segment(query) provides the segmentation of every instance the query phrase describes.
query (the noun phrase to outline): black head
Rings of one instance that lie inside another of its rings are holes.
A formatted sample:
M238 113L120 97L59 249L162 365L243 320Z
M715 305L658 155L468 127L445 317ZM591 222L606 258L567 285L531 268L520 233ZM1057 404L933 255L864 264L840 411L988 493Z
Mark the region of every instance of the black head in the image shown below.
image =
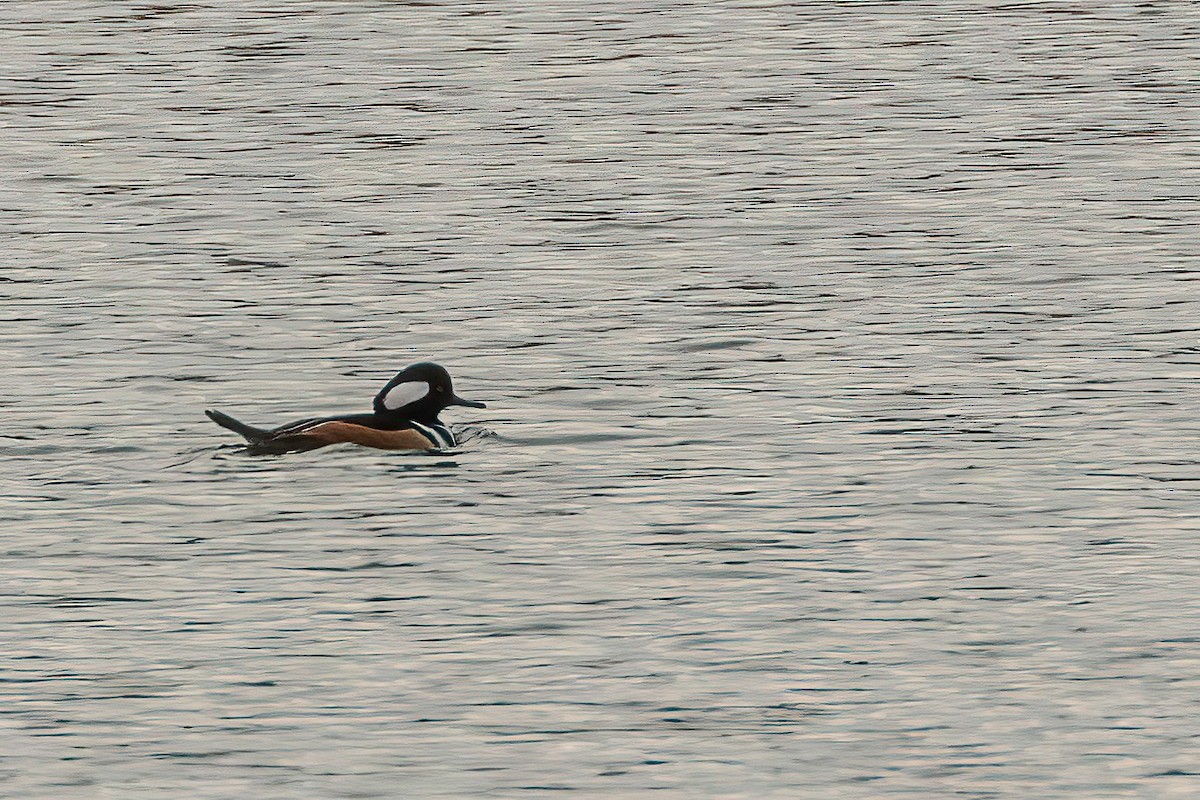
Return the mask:
M408 367L396 375L374 398L374 412L379 415L395 415L420 421L437 421L438 412L449 406L465 406L484 409L485 403L463 399L455 394L449 373L440 365L428 362L421 362Z

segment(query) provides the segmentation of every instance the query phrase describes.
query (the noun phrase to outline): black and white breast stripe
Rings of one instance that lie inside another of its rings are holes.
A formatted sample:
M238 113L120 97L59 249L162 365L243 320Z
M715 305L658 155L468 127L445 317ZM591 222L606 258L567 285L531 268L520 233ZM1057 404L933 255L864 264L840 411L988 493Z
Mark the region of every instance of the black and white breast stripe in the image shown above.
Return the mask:
M413 429L425 436L437 447L441 449L449 449L455 447L456 443L452 433L444 424L426 425L409 419L409 423Z

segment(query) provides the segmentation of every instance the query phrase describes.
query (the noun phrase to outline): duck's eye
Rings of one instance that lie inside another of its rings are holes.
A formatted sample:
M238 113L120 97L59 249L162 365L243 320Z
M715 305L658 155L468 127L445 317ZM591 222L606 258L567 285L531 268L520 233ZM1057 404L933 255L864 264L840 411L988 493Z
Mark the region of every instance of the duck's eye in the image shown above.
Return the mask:
M443 393L445 387L439 386L435 388L438 393Z

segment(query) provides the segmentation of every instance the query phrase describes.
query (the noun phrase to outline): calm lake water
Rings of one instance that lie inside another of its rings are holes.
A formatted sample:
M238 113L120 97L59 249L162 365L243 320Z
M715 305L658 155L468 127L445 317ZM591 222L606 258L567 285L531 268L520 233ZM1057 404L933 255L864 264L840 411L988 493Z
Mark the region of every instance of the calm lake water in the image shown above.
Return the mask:
M1181 2L477 2L43 2L0 5L0 195L3 382L0 487L0 796L15 798L625 798L1193 798L1200 795L1200 234L1200 11ZM445 363L463 394L489 404L444 415L466 441L456 452L411 455L344 447L278 457L249 457L201 413L209 405L259 424L366 409L379 386L408 362Z

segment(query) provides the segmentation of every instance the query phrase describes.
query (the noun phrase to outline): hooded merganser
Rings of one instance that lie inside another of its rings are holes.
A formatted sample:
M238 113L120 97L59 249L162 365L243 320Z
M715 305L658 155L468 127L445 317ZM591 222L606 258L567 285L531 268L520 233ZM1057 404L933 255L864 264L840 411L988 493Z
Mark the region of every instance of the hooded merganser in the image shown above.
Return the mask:
M216 423L241 435L247 440L249 449L262 453L277 453L314 449L332 444L347 442L382 449L426 450L452 448L457 444L453 433L438 418L439 412L449 406L485 407L485 403L463 399L454 393L450 376L444 368L434 363L424 362L411 365L396 375L373 399L373 413L306 419L268 430L250 426L216 410L205 410L206 415Z

